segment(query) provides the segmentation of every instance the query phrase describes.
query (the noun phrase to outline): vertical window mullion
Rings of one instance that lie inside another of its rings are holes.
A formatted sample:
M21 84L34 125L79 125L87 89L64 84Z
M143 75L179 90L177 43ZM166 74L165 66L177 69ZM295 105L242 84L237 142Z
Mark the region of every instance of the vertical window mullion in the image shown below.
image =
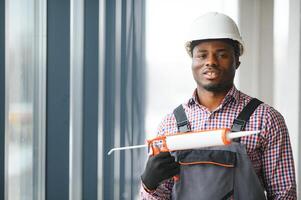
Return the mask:
M83 159L82 155L83 147L82 143L83 141L83 68L84 34L84 0L71 0L71 28L70 35L71 39L70 48L70 111L70 195L69 200L82 200L82 165Z
M46 152L46 200L65 200L69 199L69 134L70 88L70 0L48 0L47 3L47 105Z
M99 0L85 0L84 21L84 67L83 74L84 78L83 109L83 175L83 199L97 199L98 192L97 187L98 179L97 174L98 162L97 164L98 154L98 98L99 100L98 89L99 85L98 81L99 71L98 73L99 63Z
M97 191L98 191L97 198L99 200L103 199L104 191L103 192L104 187L103 170L104 165L103 158L105 156L103 151L104 135L104 117L103 113L104 107L104 103L105 73L104 75L105 67L105 51L98 51L99 60L98 67L99 70L98 73L99 78L98 83L98 99L99 97L98 104L98 145L97 150L98 148L97 167L97 178L98 176L97 184L98 182ZM98 21L99 29L99 35L98 48L101 49L105 49L105 24L106 18L105 20L106 12L106 0L100 0L99 3L99 23Z
M5 142L4 144L5 138L5 87L5 0L0 0L0 199L4 199L4 188L5 184L4 183L5 177L4 170L5 166L4 162L5 158Z
M103 113L99 113L103 116L103 154L103 168L101 169L103 172L103 199L113 199L114 189L114 171L114 155L107 156L107 152L114 146L115 135L115 121L114 123L115 115L115 63L115 33L116 35L115 24L116 0L106 0L105 11L106 12L105 19L105 42L104 46L105 51L104 64L104 83L103 102L104 106Z
M34 114L33 120L34 125L33 132L34 136L33 141L34 146L33 155L33 169L34 173L33 180L33 200L45 200L45 173L46 151L46 36L46 15L47 17L46 8L46 0L35 0L34 2L35 6L34 7L36 15L34 19L35 21L34 23L36 27L35 30L37 32L34 47L35 45L35 56L36 56L34 64L35 68L34 83L34 104L33 108Z
M114 118L115 125L114 126L114 134L115 138L113 143L115 147L121 146L122 142L121 139L123 134L121 127L121 81L122 77L121 70L121 63L122 41L122 34L123 36L122 27L122 0L117 0L115 7L116 11L115 12L115 32L116 32L114 40L115 40L115 65L114 80L115 84L114 99L114 105L115 109ZM121 181L121 177L120 170L123 166L121 161L121 157L119 153L114 154L114 185L114 199L123 199L122 193L121 195L122 190L120 190L125 183Z

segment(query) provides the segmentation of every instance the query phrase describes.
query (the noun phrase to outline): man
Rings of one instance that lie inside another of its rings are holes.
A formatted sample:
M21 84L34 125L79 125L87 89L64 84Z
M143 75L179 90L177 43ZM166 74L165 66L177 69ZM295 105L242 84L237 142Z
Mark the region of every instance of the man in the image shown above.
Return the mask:
M296 199L296 189L294 164L288 132L283 118L280 113L265 103L259 105L253 113L245 126L245 130L260 130L260 134L242 137L240 141L232 146L218 147L209 151L222 150L227 153L234 153L241 157L246 152L246 159L237 165L238 169L250 165L248 170L244 172L234 180L221 178L219 184L213 185L217 180L204 179L208 176L212 179L223 170L222 167L199 165L194 164L190 166L179 164L178 160L181 152L173 154L177 157L177 161L170 153L163 152L149 158L144 172L142 176L141 199L244 199L286 199ZM231 128L234 121L246 105L251 101L251 97L237 90L233 83L235 73L240 64L239 57L243 52L243 43L237 27L233 20L224 14L216 13L208 13L195 20L191 29L191 34L186 46L187 52L192 58L192 68L193 76L197 84L197 88L190 99L182 105L187 116L191 131L208 130L222 128ZM174 113L166 116L159 126L158 135L179 133ZM202 157L204 153L202 150L193 150L184 153L192 154ZM233 190L222 196L218 196L221 191L230 185ZM225 169L224 177L229 177L229 172L233 174L233 169ZM236 190L245 183L247 190L243 192ZM186 172L192 168L206 171L192 171L193 176ZM180 181L176 181L171 177L180 174ZM210 173L206 173L207 167L211 169ZM194 152L203 152L198 154Z

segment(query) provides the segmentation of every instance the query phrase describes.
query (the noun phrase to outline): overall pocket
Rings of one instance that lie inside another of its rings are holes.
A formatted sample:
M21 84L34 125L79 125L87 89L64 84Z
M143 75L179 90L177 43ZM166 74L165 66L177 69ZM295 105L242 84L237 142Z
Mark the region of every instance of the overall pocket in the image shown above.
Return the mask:
M202 200L225 200L230 199L233 194L234 186L234 174L236 163L236 153L231 151L223 150L209 150L188 150L175 152L173 153L178 161L181 165L180 180L175 182L174 186L173 195L173 199Z

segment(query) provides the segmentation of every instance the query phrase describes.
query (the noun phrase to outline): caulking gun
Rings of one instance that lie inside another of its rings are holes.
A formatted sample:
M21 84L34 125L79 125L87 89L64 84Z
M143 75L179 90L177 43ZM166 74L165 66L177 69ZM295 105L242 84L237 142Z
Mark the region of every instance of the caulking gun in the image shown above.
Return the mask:
M232 140L235 138L239 138L241 137L259 133L261 131L249 131L231 132L229 128L220 129L201 131L193 132L181 133L170 135L169 134L162 136L155 137L154 139L147 140L147 144L133 146L114 148L109 151L108 154L109 155L114 151L121 150L141 148L148 147L151 155L156 155L162 152L170 152L179 150L196 149L204 147L227 145L231 144Z

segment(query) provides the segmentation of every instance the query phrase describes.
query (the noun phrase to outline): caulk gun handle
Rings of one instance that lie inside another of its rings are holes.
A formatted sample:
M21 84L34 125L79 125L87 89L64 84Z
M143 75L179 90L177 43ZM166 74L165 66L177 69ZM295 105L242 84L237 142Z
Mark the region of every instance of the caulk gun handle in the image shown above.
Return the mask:
M168 148L164 145L162 145L164 146L160 148L152 144L152 142L148 142L150 149L151 147L152 152L152 156L154 156L160 153L161 152L169 152ZM173 176L173 178L174 182L175 182L179 181L180 177L179 175L175 175L177 176Z
M161 152L169 152L169 150L168 149L160 148L162 149L154 147L153 150L154 148L153 153L153 155L156 155L160 153ZM177 175L173 176L174 183L175 182L176 182L180 180L180 176L178 175Z
M168 149L163 147L161 148L158 147L154 145L149 145L151 146L152 154L153 156L159 154L161 152L169 152L169 150Z

